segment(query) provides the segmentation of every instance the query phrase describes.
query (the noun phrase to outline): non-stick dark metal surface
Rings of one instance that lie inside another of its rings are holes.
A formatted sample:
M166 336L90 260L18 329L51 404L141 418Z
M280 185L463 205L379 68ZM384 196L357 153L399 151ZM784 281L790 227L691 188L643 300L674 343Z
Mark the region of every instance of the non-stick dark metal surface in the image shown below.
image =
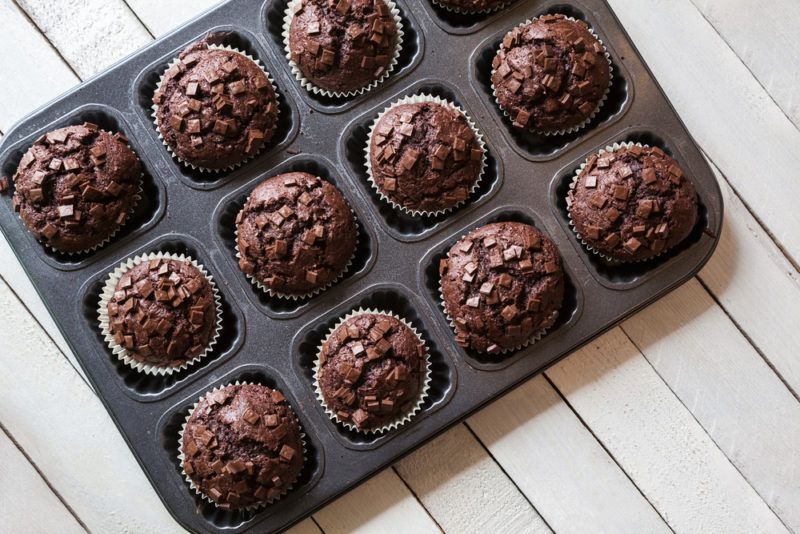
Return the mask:
M694 275L710 257L718 239L723 209L719 188L703 157L606 3L600 0L562 2L522 0L500 13L473 17L454 15L423 0L398 0L406 33L399 63L389 80L365 95L349 99L320 98L303 90L292 76L284 55L280 32L286 1L231 0L139 51L19 122L0 144L0 174L11 176L24 152L43 131L87 120L126 134L146 168L143 202L113 242L93 253L69 256L50 251L31 236L13 211L9 195L0 198L0 226L111 415L168 509L183 526L194 531L272 531L287 527L601 333ZM482 356L459 348L438 305L438 261L453 242L476 226L495 220L518 220L534 224L556 242L564 259L568 281L562 317L544 339L523 351L500 358ZM223 41L260 59L279 87L281 111L280 132L267 150L236 170L212 175L193 171L174 162L159 140L150 115L150 97L167 63L186 45L210 32L227 32ZM223 512L193 494L181 475L177 458L178 432L188 409L207 389L236 380L258 381L281 389L297 410L308 441L307 466L290 496L258 512ZM236 265L233 234L235 216L251 189L264 177L288 170L307 170L331 180L345 193L360 221L361 235L356 258L346 278L314 299L296 302L271 298L251 285ZM587 155L614 142L631 140L659 146L674 156L694 181L701 204L700 222L686 243L653 261L612 267L584 249L569 230L564 199L572 174ZM159 250L189 254L208 268L223 295L224 331L210 356L188 370L166 377L143 376L115 359L102 341L96 312L101 286L107 274L129 256ZM319 342L340 316L357 307L385 308L407 318L422 333L431 350L433 376L430 396L419 415L397 431L378 436L362 436L331 423L317 402L311 385L313 361ZM425 91L454 101L469 113L487 138L489 169L467 205L451 214L430 218L408 217L382 203L366 182L363 151L369 124L378 112L401 96ZM489 80L490 62L505 32L530 17L557 11L585 20L607 45L616 74L608 102L589 126L575 134L551 137L516 133L492 100Z

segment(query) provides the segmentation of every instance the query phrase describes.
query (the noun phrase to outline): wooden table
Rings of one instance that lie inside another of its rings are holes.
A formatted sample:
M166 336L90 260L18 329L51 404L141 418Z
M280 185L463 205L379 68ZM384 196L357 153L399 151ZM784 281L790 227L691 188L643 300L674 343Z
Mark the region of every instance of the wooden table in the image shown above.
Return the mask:
M800 208L800 37L800 2L793 0L609 0L611 4L717 173L726 203L725 225L718 251L698 277L575 354L298 525L294 532L393 531L504 532L771 532L800 531ZM72 355L4 240L0 251L0 532L167 532L180 530L159 500L100 403L83 378ZM0 133L30 111L213 4L214 0L0 0Z

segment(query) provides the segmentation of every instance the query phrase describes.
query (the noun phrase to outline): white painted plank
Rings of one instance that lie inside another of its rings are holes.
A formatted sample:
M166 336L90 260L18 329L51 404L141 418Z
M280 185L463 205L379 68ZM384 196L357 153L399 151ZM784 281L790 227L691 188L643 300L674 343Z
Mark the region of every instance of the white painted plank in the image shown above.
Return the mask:
M428 533L441 531L393 470L387 469L316 513L313 517L326 534L384 532L401 531L405 533Z
M305 519L290 529L285 532L285 534L320 534L321 530L317 526L311 519Z
M797 32L800 21L800 3L795 0L771 0L768 4L746 0L692 0L696 6L747 66L796 126L800 128L800 94L797 89L800 85L800 37Z
M709 437L689 412L668 388L620 329L616 328L549 370L547 374L594 433L674 530L682 532L786 532L786 528Z
M800 404L720 309L696 280L693 280L624 323L622 327L657 372L759 494L791 529L800 531L800 458L797 454L797 446L800 441Z
M6 131L24 115L65 91L79 80L31 23L27 19L12 0L0 0L0 19L2 26L0 33L0 72L4 73L0 78L0 131Z
M800 152L800 133L709 23L700 16L690 0L609 0L611 5L691 132L756 215L764 223L796 262L800 262L800 211L793 205L800 194L796 157Z
M529 381L469 419L468 424L553 529L560 533L603 532L669 532L669 528L607 453L542 376Z
M157 37L169 31L190 19L218 4L220 0L127 0L127 4L152 34Z
M102 404L49 340L4 283L0 283L0 307L6 317L13 317L14 321L0 321L0 342L4 355L0 360L0 420L67 503L92 531L152 533L177 532L182 531L166 510L125 444Z
M464 425L457 426L394 465L398 473L445 532L472 533L499 532L532 533L547 533L551 531L530 504Z
M766 359L796 395L800 395L800 359L797 354L800 343L800 275L714 168L720 182L725 203L725 215L721 239L712 258L698 276L727 312L761 351Z
M0 429L0 494L0 501L2 508L0 515L0 532L20 532L39 533L59 532L63 534L83 533L84 530L51 490L29 462L4 432Z
M85 79L151 41L152 37L142 25L122 0L64 0L56 2L45 0L16 0L20 5L81 78Z

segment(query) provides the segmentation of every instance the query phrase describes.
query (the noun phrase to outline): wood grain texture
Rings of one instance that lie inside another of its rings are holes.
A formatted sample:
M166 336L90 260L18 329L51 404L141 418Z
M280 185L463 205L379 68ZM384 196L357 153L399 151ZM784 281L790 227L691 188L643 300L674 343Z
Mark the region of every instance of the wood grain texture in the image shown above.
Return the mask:
M800 441L800 404L698 283L694 279L622 324L622 327L660 376L757 492L792 530L800 530L800 458L797 454L797 445Z
M16 533L24 524L28 533L52 533L57 532L65 534L80 533L86 532L49 488L39 474L4 432L0 429L0 494L0 503L2 510L0 514L0 532Z
M376 476L338 499L313 515L316 521L326 534L385 532L397 530L407 533L424 533L441 532L436 524L420 505L399 477L391 470L385 470Z
M219 3L220 0L125 0L129 7L135 13L151 34L157 37L173 29Z
M459 425L449 431L396 464L396 470L445 532L474 533L496 532L535 533L547 533L551 531L534 509L464 425Z
M508 474L525 494L554 531L561 533L602 532L669 532L669 528L602 447L543 377L537 377L524 384L469 419L468 424Z
M773 0L767 4L746 0L692 0L698 9L753 74L795 125L800 129L800 94L797 89L800 85L800 38L797 31L800 20L800 2L793 0Z
M57 2L46 0L17 0L19 4L80 77L85 79L151 41L152 37L142 25L122 0L61 0Z
M787 532L783 524L713 442L698 423L623 333L617 327L549 370L547 374L600 441L674 530L681 532Z
M795 199L800 198L800 182L797 178L796 156L800 151L800 133L709 23L699 15L691 0L608 0L610 4L692 134L758 218L765 224L796 263L800 261L800 211L794 205Z
M4 283L0 281L0 309L15 321L0 321L0 342L5 356L0 359L0 420L74 511L90 530L97 532L135 532L143 534L181 531L162 504L99 400L70 366L58 349L42 332L40 328Z

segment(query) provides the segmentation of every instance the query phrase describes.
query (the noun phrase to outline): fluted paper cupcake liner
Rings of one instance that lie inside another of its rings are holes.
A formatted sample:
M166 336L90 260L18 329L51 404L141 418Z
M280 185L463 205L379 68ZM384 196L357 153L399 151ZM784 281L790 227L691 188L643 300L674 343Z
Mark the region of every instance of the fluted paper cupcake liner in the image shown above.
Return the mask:
M162 134L158 122L157 114L159 107L156 103L151 106L151 114L159 139L166 148L172 157L181 164L195 170L205 173L211 173L226 172L237 168L256 157L263 151L267 144L263 142L258 151L246 156L238 162L221 169L211 169L198 166L179 157L171 146L167 143ZM273 78L260 61L245 52L228 45L212 44L208 44L208 50L221 50L236 53L248 59L257 65L267 78L271 86L275 96L276 108L276 126L281 110L279 99L279 94ZM162 74L156 86L154 93L158 91L163 83L167 72L180 61L180 57L176 57L168 63L167 67Z
M291 56L289 35L291 23L294 16L294 6L303 0L290 0L284 13L282 32L284 43L285 56L288 61L293 75L303 88L310 92L328 97L334 97L339 98L356 96L367 92L373 89L383 82L390 76L398 62L402 48L404 32L399 10L393 0L383 0L389 8L397 28L395 46L392 58L389 65L380 77L361 88L349 91L334 91L323 89L307 79Z
M584 160L573 176L566 199L569 224L570 228L581 243L587 250L608 262L614 264L622 264L639 263L649 261L662 255L670 249L666 248L657 254L645 259L627 260L614 258L597 250L588 243L578 231L572 218L572 213L571 206L572 200L569 194L574 191L581 173L587 165L587 160ZM596 152L597 155L608 153L612 153L622 148L628 149L634 146L645 148L651 148L646 144L630 142L616 142Z
M462 9L456 6L448 5L436 0L431 0L432 3L439 7L448 11L464 15L483 15L493 13L504 9L514 3L517 0L511 0L495 6L478 10L470 10Z
M532 333L526 342L511 348L501 348L499 352L490 354L487 350L480 353L492 356L501 356L516 352L536 343L547 333L548 328L543 328ZM454 320L449 313L445 303L440 275L439 286L439 303L448 322L454 334L457 335L458 331ZM462 235L458 241L465 239L469 233ZM450 255L449 249L446 257L449 259Z
M181 473L191 489L204 500L219 508L219 504L203 493L199 489L191 478L185 471L184 466L185 456L183 452L183 441L185 429L193 413L203 399L207 396L212 393L230 386L249 385L262 385L247 381L242 382L237 380L233 383L215 387L197 400L187 414L179 432L178 449L178 459L180 463ZM303 451L303 467L300 472L291 483L285 486L282 491L277 497L262 503L256 503L246 507L236 508L236 510L253 511L270 505L284 497L292 490L307 462L307 446L304 433L302 431L302 426L294 411L294 407L289 405L294 413L301 431L300 435Z
M350 312L343 317L333 326L320 344L314 363L314 386L316 397L330 419L336 423L340 424L349 430L365 434L373 434L386 432L394 430L407 423L421 410L422 406L427 399L431 381L430 354L427 344L415 327L401 317L391 312L369 308L359 308ZM333 333L349 319L365 314L375 314L389 316L399 321L412 331L417 338L422 342L425 349L425 368L424 375L417 401L412 409L405 413L401 413L392 421L381 427L369 429L360 429L352 423L341 419L326 403L319 384L319 373L321 369L321 354L323 345L328 341Z
M101 332L106 343L116 357L130 367L139 372L154 375L169 375L187 368L201 360L208 355L218 340L222 327L222 311L220 295L212 276L207 272L204 266L188 256L169 253L159 251L129 258L118 266L108 277L102 289L97 311ZM202 273L211 286L214 298L216 314L216 324L214 333L207 345L202 352L178 366L160 366L149 364L136 360L125 347L118 345L111 331L107 306L116 289L117 284L123 275L135 266L154 259L172 260L190 263Z
M607 100L613 83L614 75L613 65L610 54L604 42L602 41L593 28L588 27L588 30L602 46L604 51L604 55L609 65L609 82L605 92L594 110L589 117L579 124L568 128L552 131L533 128L527 128L528 131L541 135L548 136L554 136L574 133L581 130L591 122L602 108ZM509 120L514 120L505 108L499 102L494 84L492 82L491 87L495 102ZM535 17L515 26L512 30L525 26L539 20L540 17ZM566 20L577 22L574 17L566 17ZM496 69L492 68L491 77L493 77Z
M487 151L484 138L477 126L464 109L450 101L439 97L423 93L423 94L406 96L394 102L381 111L370 126L365 149L365 163L368 181L373 189L381 199L389 204L394 208L412 216L436 216L452 212L467 203L474 192L478 189L483 178L487 167ZM385 114L395 107L404 104L426 103L427 102L442 105L450 108L461 114L466 120L476 139L482 153L481 168L478 176L471 187L465 200L460 201L449 207L435 211L417 210L401 205L385 195L376 183L374 178L371 159L371 149L372 139L376 127Z
M308 299L313 297L328 289L343 279L349 271L357 253L360 242L360 228L358 219L354 211L350 208L356 228L356 242L352 253L346 264L334 279L322 286L308 293L298 295L276 291L268 287L254 276L246 273L244 273L247 279L254 285L262 291L272 297L295 301ZM234 239L237 262L241 259L241 254L238 245L238 226L234 231Z

